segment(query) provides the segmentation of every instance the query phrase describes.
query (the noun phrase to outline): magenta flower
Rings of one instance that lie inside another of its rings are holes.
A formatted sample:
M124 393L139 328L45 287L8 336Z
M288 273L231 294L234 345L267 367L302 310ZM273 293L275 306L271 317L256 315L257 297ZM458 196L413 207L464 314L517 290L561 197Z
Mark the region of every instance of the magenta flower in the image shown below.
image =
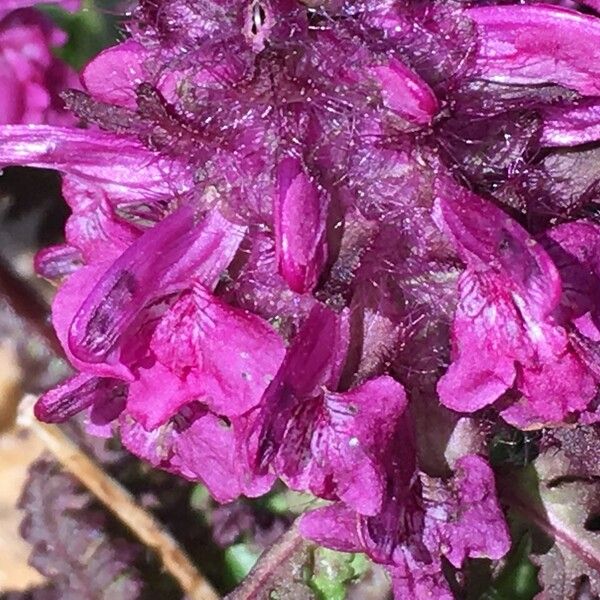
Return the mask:
M53 49L66 41L65 34L52 24L44 15L33 9L21 7L31 6L32 2L7 2L0 9L0 123L70 123L74 118L64 110L64 105L58 94L69 88L77 86L77 79L74 72L64 63L54 56Z
M468 557L500 558L508 548L506 529L495 495L493 474L484 459L466 451L451 479L436 479L426 467L431 457L408 411L418 415L427 400L464 413L486 408L521 429L597 420L593 402L600 382L598 262L600 231L592 210L600 179L597 143L600 132L600 39L600 18L556 6L530 4L378 1L371 2L272 0L221 0L209 3L140 0L129 23L129 39L102 53L82 71L85 92L68 92L67 105L90 129L11 126L0 127L0 163L55 168L63 173L63 192L72 210L63 245L43 251L36 262L41 274L61 284L53 306L53 321L68 358L79 374L42 397L35 410L43 421L61 421L85 410L90 431L104 436L117 431L126 447L155 466L204 483L219 501L265 493L279 476L288 486L334 503L303 518L303 533L335 549L364 551L391 570L398 597L450 597L440 564L443 556L458 569Z
M493 473L484 460L476 456L465 456L457 462L455 475L447 481L433 479L410 469L411 462L414 467L410 444L402 435L408 433L404 422L398 429L394 452L388 455L388 462L396 472L390 472L391 485L382 510L377 516L364 516L339 503L306 513L301 519L300 528L304 535L324 546L347 552L365 552L376 562L386 565L392 577L396 598L437 598L448 600L454 598L441 571L441 557L445 556L454 567L460 567L467 557L501 558L507 552L510 545L507 529L495 495Z
M470 193L453 186L441 192L439 204L441 225L453 238L467 269L459 280L459 302L453 326L455 347L452 365L438 383L439 398L446 406L463 411L474 411L493 402L513 386L523 394L522 399L501 411L505 419L519 427L527 428L538 423L545 424L563 421L569 414L583 411L596 394L596 381L593 373L580 358L569 340L565 319L560 319L556 313L561 299L561 279L557 268L543 247L506 214Z

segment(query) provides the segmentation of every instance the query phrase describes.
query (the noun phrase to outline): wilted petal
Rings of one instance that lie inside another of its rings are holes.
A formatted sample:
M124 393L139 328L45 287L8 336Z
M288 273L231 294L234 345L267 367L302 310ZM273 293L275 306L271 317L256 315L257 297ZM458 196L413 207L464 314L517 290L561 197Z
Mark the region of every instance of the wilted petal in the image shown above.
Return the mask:
M82 73L82 80L86 89L96 100L133 109L137 108L136 89L144 81L143 64L147 57L147 53L141 45L131 39L105 50L95 57L85 68Z
M193 277L212 289L236 252L245 230L226 221L216 209L201 218L191 206L187 205L182 207L139 238L115 261L83 303L74 318L69 333L69 345L72 353L91 368L96 364L104 370L114 364L116 377L128 370L120 361L115 350L119 340L148 302L163 295L186 289Z
M430 87L416 74L397 59L391 58L388 63L371 69L372 74L380 86L385 105L402 116L419 124L428 124L436 113L439 107L437 99Z
M543 124L541 142L545 146L573 146L592 142L600 139L600 100L593 99L584 101L568 107L560 107L552 106L542 109Z
M157 359L149 365L142 361L138 379L132 386L127 408L144 427L151 429L161 424L175 413L180 407L194 399L199 399L215 413L229 417L238 416L255 407L278 370L285 353L283 341L268 323L252 313L229 306L214 296L200 284L195 284L191 293L180 298L162 317L152 337L150 346Z
M484 459L474 455L462 457L456 462L454 476L447 482L431 480L430 487L425 483L424 495L426 504L425 532L424 536L426 545L433 552L439 549L455 567L460 568L466 558L483 558L498 559L503 557L510 548L510 539L504 517L498 502L493 472Z
M192 174L185 165L175 160L169 159L149 150L134 139L100 131L63 128L40 125L8 125L0 128L0 165L16 165L55 169L93 183L104 189L113 201L149 201L165 198L187 191L192 187Z
M312 290L316 284L326 259L326 249L324 235L328 201L324 192L305 172L297 159L286 158L279 164L277 172L277 190L274 201L275 238L279 272L293 291L303 293Z
M479 31L479 44L477 56L477 71L480 76L490 80L505 83L531 85L549 83L556 83L575 90L584 95L598 95L600 91L600 22L598 18L555 6L539 4L477 7L468 10L468 14L477 24Z
M101 406L110 405L111 409L115 410L115 418L124 407L127 387L121 380L107 378L100 378L85 374L79 374L69 379L55 388L45 393L37 402L35 406L35 415L39 420L50 423L62 423L88 407L96 405Z

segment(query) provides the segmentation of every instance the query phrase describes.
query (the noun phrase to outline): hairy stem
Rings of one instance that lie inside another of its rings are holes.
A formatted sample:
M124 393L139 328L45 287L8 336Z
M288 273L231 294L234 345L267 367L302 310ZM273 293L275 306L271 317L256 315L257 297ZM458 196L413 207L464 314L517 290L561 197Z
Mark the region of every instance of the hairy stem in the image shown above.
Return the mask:
M18 423L34 432L66 470L73 475L147 546L157 553L166 569L178 582L188 598L192 600L218 600L219 596L206 579L198 571L182 548L154 517L139 506L131 494L94 462L63 433L59 427L39 422L33 415L34 396L26 396L21 403Z
M280 568L307 545L306 541L302 538L295 522L286 533L282 535L260 559L241 585L233 592L227 596L225 600L261 600L268 597L268 585L275 573Z

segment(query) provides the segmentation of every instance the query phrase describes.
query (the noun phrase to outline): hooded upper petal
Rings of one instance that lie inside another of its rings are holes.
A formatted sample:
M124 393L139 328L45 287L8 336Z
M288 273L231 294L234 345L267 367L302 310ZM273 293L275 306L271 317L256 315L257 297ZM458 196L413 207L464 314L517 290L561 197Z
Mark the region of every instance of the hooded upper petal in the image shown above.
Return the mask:
M226 221L216 210L202 217L191 206L185 205L139 238L116 260L99 280L81 305L74 317L69 329L68 341L70 352L91 369L98 364L104 373L113 367L115 376L125 376L130 379L129 370L119 358L118 342L143 308L152 300L189 287L191 278L195 278L212 289L236 252L245 230Z

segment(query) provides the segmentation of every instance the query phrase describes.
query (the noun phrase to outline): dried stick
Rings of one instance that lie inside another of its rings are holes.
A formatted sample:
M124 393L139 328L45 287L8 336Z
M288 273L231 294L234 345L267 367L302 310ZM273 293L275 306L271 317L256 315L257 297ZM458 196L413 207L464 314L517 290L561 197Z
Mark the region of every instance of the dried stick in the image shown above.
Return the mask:
M131 494L97 465L61 431L59 427L39 422L33 415L33 405L36 398L29 395L23 398L19 410L18 423L34 432L66 470L73 475L147 546L155 551L161 559L164 566L177 581L190 600L218 600L219 596L206 579L200 574L187 555L177 542L162 526L156 519L138 505Z

